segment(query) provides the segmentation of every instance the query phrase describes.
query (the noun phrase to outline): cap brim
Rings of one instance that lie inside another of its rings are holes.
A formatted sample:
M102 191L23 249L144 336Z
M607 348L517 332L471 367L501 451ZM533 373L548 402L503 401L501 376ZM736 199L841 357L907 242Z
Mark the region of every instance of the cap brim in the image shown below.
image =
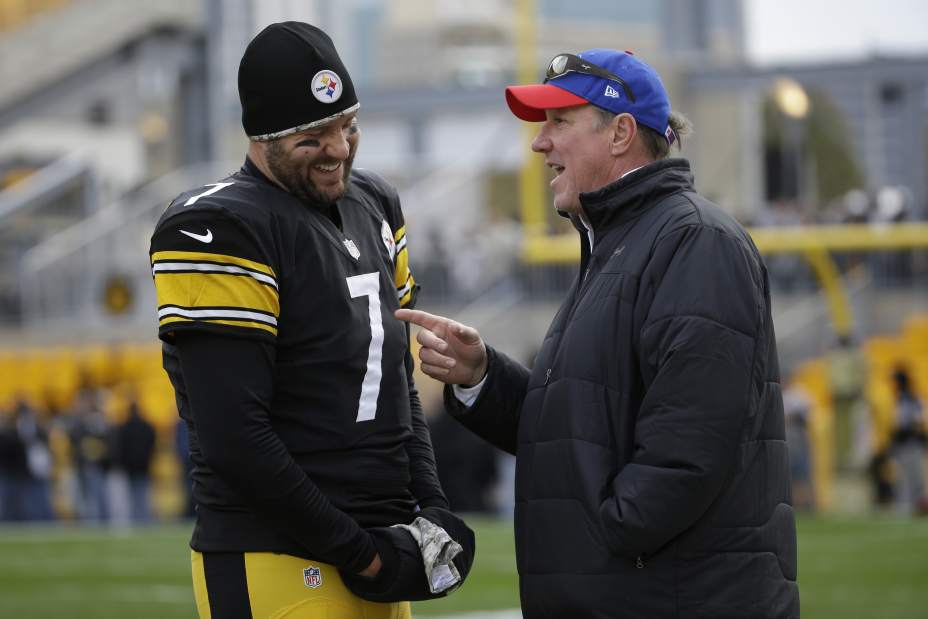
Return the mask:
M506 88L505 93L507 104L514 115L523 120L533 122L540 122L546 119L545 110L569 107L586 104L588 101L570 92L550 84L535 84L529 85L510 86Z

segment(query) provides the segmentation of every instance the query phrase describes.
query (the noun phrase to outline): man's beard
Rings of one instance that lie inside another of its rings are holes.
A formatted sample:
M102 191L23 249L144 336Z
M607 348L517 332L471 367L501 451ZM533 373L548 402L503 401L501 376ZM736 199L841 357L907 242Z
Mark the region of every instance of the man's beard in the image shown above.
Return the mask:
M270 142L267 148L266 156L268 168L280 183L292 194L307 205L326 207L330 207L336 204L346 191L355 153L350 151L348 158L342 162L343 176L343 189L334 196L321 191L312 180L306 164L299 164L289 159L282 146L275 142ZM336 163L334 161L316 161L311 165Z

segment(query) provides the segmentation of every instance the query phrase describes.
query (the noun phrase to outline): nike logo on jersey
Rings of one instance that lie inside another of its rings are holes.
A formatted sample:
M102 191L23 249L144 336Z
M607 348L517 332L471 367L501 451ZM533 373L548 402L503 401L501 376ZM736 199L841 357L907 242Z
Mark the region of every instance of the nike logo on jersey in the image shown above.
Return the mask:
M207 244L212 242L213 238L212 232L207 228L205 234L197 234L183 230L178 230L183 234L198 241L202 242Z

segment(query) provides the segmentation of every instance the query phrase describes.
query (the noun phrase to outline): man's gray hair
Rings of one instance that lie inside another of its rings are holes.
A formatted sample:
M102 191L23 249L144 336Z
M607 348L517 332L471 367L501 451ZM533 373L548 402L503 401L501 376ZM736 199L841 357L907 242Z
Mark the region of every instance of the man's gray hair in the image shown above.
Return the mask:
M639 123L638 130L648 152L655 161L667 158L670 154L671 146L664 135ZM667 120L676 137L674 144L679 152L682 147L683 138L693 132L693 125L684 115L677 112L671 112ZM594 106L593 107L598 114L595 128L598 130L607 127L617 115L605 109Z

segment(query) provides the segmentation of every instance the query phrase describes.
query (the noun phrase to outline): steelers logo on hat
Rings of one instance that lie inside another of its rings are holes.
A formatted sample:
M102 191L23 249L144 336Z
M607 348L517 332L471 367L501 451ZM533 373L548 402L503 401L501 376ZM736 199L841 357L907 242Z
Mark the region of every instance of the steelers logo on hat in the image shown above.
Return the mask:
M311 87L312 92L315 98L321 102L326 103L334 103L340 98L343 90L342 81L340 77L334 72L330 70L321 70L313 77Z

